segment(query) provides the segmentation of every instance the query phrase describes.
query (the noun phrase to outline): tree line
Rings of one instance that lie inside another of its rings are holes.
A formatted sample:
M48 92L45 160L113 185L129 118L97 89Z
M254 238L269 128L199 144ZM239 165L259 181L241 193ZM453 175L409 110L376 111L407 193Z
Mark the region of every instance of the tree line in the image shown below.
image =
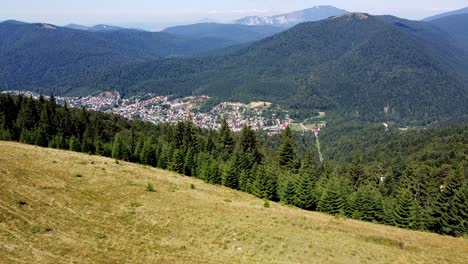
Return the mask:
M189 120L175 124L152 124L136 120L131 120L115 115L58 105L53 96L46 100L42 97L37 100L26 97L0 94L0 140L9 140L40 146L94 154L156 167L249 193L264 199L340 216L416 230L422 230L457 236L465 236L468 232L468 143L465 136L468 127L464 125L442 128L431 134L431 151L424 144L428 136L417 132L408 131L405 137L406 144L420 146L416 148L402 147L396 162L387 162L388 156L377 151L380 143L371 136L361 138L365 146L348 144L365 153L367 148L372 148L373 157L363 156L348 149L345 132L337 136L330 132L325 135L325 143L328 137L339 140L344 145L337 146L330 143L334 159L320 163L313 147L312 136L293 133L288 126L280 136L269 137L262 133L253 131L247 124L239 133L233 133L225 120L218 131L198 128ZM394 151L399 148L392 145L401 143L400 134L390 134L386 148ZM446 156L446 138L458 147ZM344 157L338 156L338 150L349 153ZM351 130L349 141L355 137ZM385 148L381 148L380 152L386 152Z

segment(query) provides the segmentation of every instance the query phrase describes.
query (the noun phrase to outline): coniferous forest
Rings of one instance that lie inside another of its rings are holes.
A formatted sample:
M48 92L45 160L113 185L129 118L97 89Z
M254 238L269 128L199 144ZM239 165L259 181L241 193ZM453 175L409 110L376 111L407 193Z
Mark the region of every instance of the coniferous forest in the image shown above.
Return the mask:
M332 125L321 133L321 146L325 159L323 163L319 161L313 135L295 133L288 128L280 135L270 137L260 132L256 132L245 126L240 133L232 133L225 121L219 131L208 130L195 127L190 120L173 125L169 124L156 125L135 120L131 121L115 115L70 108L56 104L54 98L36 100L22 96L16 97L0 94L0 140L10 140L45 147L75 151L143 164L168 170L234 189L250 193L263 199L280 202L308 210L314 210L338 216L455 236L467 236L468 229L468 125L457 125L441 128L402 131L375 125Z

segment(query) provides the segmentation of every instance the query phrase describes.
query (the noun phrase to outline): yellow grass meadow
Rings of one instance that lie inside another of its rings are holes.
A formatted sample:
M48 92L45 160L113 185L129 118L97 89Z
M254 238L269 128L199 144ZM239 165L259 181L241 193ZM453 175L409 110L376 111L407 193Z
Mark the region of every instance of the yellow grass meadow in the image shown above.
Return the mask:
M8 142L0 142L0 263L468 263L468 240L356 221L293 208L274 203L268 209L263 206L264 202L251 195L204 183L196 179L157 169L124 162L117 163L111 159L64 151L48 149ZM146 191L149 182L154 186L154 192Z

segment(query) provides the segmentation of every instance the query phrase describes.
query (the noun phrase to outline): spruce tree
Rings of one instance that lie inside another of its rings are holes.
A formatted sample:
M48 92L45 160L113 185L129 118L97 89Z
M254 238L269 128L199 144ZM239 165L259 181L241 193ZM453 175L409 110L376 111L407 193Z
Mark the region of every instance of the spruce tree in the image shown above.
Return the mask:
M437 230L441 233L450 235L455 236L462 236L468 234L468 183L466 182L455 190L453 190L453 195L449 197L449 198L445 206L445 211L441 215L438 221L440 230Z
M252 193L258 197L270 200L275 200L277 197L277 178L275 173L271 170L266 167L266 165L261 165L255 171L255 179L252 185Z
M234 189L238 189L239 187L239 174L238 170L234 167L234 164L229 164L223 173L222 180L222 184L227 187Z
M214 162L211 162L208 168L208 182L214 184L220 184L222 183L222 179L220 169L218 164L216 161L212 161Z
M249 126L244 126L241 132L239 145L236 151L235 156L237 169L240 171L245 170L251 170L255 164L259 164L262 160L262 156L258 148L258 144L255 133Z
M117 133L114 139L114 141L112 151L112 158L119 160L129 160L130 156L129 154L130 152L129 148L128 148L123 140L123 137L121 133Z
M384 216L382 196L378 190L372 185L368 184L369 185L362 186L355 192L350 196L349 203L349 214L352 218L360 220L369 221L382 221Z
M311 174L307 173L301 173L299 176L299 181L296 190L296 194L295 198L297 206L304 209L309 210L313 210L316 208L316 204L314 192L314 181Z
M402 187L398 192L396 197L396 201L395 205L393 209L393 215L394 225L405 228L410 226L411 220L411 207L412 209L414 198L413 200L412 193L406 188Z
M288 125L284 131L283 130L282 137L282 141L278 151L278 161L281 166L292 167L294 160L295 156L292 137L292 133L290 128Z
M173 156L173 151L174 151L171 145L166 144L162 146L161 153L157 163L158 167L162 168L163 169L167 169L169 166Z
M450 232L450 225L448 217L451 205L450 206L451 202L454 197L456 192L461 188L462 184L462 178L458 175L457 175L447 183L449 184L441 186L437 199L432 207L432 219L431 230L439 233L446 234Z
M52 129L53 124L52 123L52 119L50 115L50 112L46 104L44 104L41 110L40 118L38 124L38 125L35 131L35 145L41 146L43 147L47 147L50 139L53 134Z
M221 128L218 135L218 145L219 143L221 149L220 150L222 154L222 159L225 161L231 157L229 156L233 153L234 147L234 141L228 124L227 123L226 119L223 119L221 124Z
M173 138L174 146L176 149L180 149L183 148L184 144L185 126L185 122L178 122L175 127L174 129L175 129Z
M292 180L288 180L285 187L283 199L287 204L295 205L295 199L296 193L294 184Z
M196 166L194 152L192 148L190 147L187 152L184 161L184 174L188 176L193 176L193 174L196 174Z
M139 159L140 159L141 163L155 167L157 165L156 152L153 141L151 139L147 139L144 143L142 148L141 151Z
M426 211L420 204L417 200L413 200L413 202L410 208L410 214L408 227L411 229L416 230L425 230L427 229L428 221L428 217L429 217Z
M185 157L184 153L180 150L179 149L175 149L173 153L173 156L169 166L169 169L175 172L183 174L184 172Z
M325 188L322 192L320 198L318 202L318 210L324 212L336 215L340 214L345 216L347 213L347 198L350 193L350 183L347 182L345 178L332 175L327 181Z
M69 144L68 144L71 151L80 152L82 148L81 147L81 143L78 137L72 136L69 141Z

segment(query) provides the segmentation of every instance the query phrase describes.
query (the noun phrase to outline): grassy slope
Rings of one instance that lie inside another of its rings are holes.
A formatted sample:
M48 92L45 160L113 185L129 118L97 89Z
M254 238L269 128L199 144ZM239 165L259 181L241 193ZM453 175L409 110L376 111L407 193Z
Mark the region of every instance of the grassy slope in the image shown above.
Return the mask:
M270 208L263 208L263 201L246 194L207 184L195 179L160 170L123 162L116 164L112 159L41 148L14 143L0 142L0 263L198 263L253 263L258 262L285 263L463 263L468 257L468 240L454 238L343 219L287 207L272 203ZM148 180L155 186L156 193L145 192L145 187ZM191 189L189 184L194 184L197 189ZM20 201L28 203L21 205Z

